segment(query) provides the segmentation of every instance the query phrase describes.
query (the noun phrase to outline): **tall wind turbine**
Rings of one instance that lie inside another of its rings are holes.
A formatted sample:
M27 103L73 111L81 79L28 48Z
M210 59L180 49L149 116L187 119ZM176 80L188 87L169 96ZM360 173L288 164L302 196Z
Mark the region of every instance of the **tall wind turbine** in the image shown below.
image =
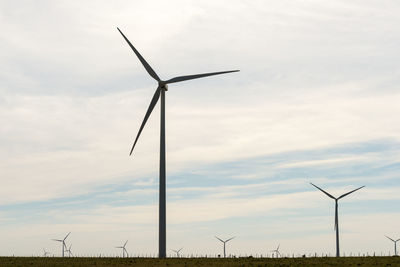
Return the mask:
M128 253L125 247L128 241L128 239L123 246L115 247L117 248L121 248L123 252L123 259L125 257L125 253L126 253L126 257L128 257Z
M183 248L178 249L180 250L173 250L173 249L171 250L177 254L177 258L181 257L180 256L180 252Z
M277 248L277 249L270 251L274 253L275 253L276 257L277 258L279 258L277 257L281 255L279 251L280 243Z
M70 232L63 238L65 239L51 239L54 241L62 242L62 257L64 257L64 251L66 250L66 246L65 241L70 234L72 232Z
M322 189L312 183L309 183L324 193L329 197L335 200L335 224L334 228L336 231L336 257L340 257L339 242L339 231L338 212L338 200L360 189L364 187L366 186L364 186L360 187L344 194L336 198Z
M158 86L153 96L144 118L130 152L131 155L141 133L150 115L158 101L161 97L160 140L160 151L159 174L159 258L166 258L166 161L165 138L165 93L168 89L168 84L173 83L216 75L240 71L238 70L227 71L181 76L166 80L161 80L156 73L126 37L119 28L117 28L120 33L136 55L150 76L158 82Z
M226 240L223 240L219 238L216 236L214 237L216 238L223 243L224 258L226 258L226 243L234 238L236 237L233 237Z
M392 241L394 242L394 250L395 254L393 255L397 256L397 242L400 241L400 239L395 240L385 235L385 237L386 237Z

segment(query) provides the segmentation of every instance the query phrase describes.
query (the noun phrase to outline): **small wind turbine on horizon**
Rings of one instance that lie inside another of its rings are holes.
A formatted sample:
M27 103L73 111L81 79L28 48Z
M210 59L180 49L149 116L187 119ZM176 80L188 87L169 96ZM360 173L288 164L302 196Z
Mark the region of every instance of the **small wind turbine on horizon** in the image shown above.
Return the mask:
M221 239L216 236L214 237L223 243L223 246L224 258L226 258L226 243L231 240L235 238L236 237L232 237L226 240L223 240Z
M65 241L70 234L72 232L70 232L63 238L65 239L52 239L53 241L62 242L62 257L64 257L64 252L66 248L66 246Z
M400 239L395 240L385 235L385 237L394 242L394 252L395 254L393 255L397 256L397 242L400 241Z
M161 98L160 141L159 183L159 258L166 258L166 161L165 138L165 93L168 89L168 84L206 77L239 71L240 70L235 70L200 74L181 76L166 80L161 80L156 73L126 37L119 28L117 28L120 33L136 55L150 76L158 82L158 86L153 96L137 135L130 152L131 155L142 131L148 119L159 99Z
M116 248L121 248L123 253L122 257L124 258L125 257L125 253L126 253L126 257L128 257L128 253L125 247L126 247L126 245L128 241L128 239L123 246L115 247Z
M339 231L338 212L338 200L360 189L364 187L366 186L364 186L360 187L344 194L336 198L322 189L312 183L309 183L313 186L321 191L329 197L335 200L335 223L334 228L336 232L336 257L340 257L339 242Z
M66 249L66 252L68 252L68 257L74 256L73 255L71 249L72 245L71 243L68 249Z
M43 248L43 257L46 257L52 253L48 252Z
M180 256L180 252L183 248L178 249L180 250L173 250L172 248L172 251L176 253L178 259Z
M281 255L279 251L280 243L277 248L275 250L271 250L272 253L272 257L273 256L275 252L276 258L279 258L277 257Z

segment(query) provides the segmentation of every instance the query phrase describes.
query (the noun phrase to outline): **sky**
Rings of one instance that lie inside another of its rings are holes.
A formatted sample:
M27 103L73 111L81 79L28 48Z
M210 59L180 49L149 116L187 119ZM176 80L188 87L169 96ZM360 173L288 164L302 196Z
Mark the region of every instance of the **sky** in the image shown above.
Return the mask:
M241 72L172 84L166 94L167 176L167 254L182 247L182 255L216 255L222 253L222 245L214 236L226 239L235 236L227 245L227 253L238 255L267 255L280 244L280 252L288 255L335 254L334 201L310 185L314 183L336 196L362 186L367 186L339 201L340 247L346 255L361 253L393 253L393 244L384 235L399 239L400 173L400 64L400 16L400 2L387 0L289 1L242 0L218 1L100 1L0 0L0 62L0 237L0 256L43 255L43 249L58 257L62 246L50 239L60 239L70 232L67 243L76 255L120 255L121 251L115 248L128 240L127 249L131 255L156 255L158 251L158 196L159 104L154 110L131 157L129 152L157 84L147 73L115 27L120 28L162 79L191 74L237 69Z

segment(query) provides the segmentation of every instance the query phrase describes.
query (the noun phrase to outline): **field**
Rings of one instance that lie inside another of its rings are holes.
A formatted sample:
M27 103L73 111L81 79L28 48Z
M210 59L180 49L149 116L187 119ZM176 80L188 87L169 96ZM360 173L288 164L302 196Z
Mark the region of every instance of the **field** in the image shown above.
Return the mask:
M209 266L240 267L251 266L255 267L268 266L356 266L400 266L400 257L351 257L335 258L331 257L303 258L282 258L278 259L268 258L229 258L225 259L209 258L171 258L165 259L143 258L83 258L33 257L0 257L0 266L4 267L9 266L87 266L94 266L98 267L115 266L136 266L140 267L161 266L179 266L183 267L196 266Z

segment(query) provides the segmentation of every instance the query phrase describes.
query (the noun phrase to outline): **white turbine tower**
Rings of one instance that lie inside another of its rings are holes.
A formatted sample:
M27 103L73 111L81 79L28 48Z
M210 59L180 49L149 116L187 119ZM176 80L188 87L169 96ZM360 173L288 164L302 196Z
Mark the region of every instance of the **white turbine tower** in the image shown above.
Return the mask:
M131 156L140 135L148 119L159 99L161 103L160 133L160 150L159 173L159 258L166 258L166 157L165 126L165 93L168 89L168 84L206 77L240 71L238 70L227 71L181 76L166 80L162 80L131 43L118 27L117 29L141 62L148 74L157 81L158 85L156 89L146 113L132 147L130 153Z
M61 242L62 244L62 257L64 257L64 251L66 250L66 246L65 241L70 234L72 232L70 232L63 238L65 239L51 239L54 241Z
M385 235L385 237L386 237L390 240L394 242L394 252L395 254L393 255L397 256L397 242L400 241L400 239L395 240Z
M360 189L364 187L366 186L364 186L360 187L344 194L336 198L322 189L315 185L311 183L310 184L321 191L329 197L335 200L335 224L334 228L336 231L336 257L340 257L339 244L339 230L338 211L338 200Z
M236 237L233 237L226 240L223 240L219 238L216 236L214 237L223 243L223 246L224 258L226 258L226 243L234 238Z
M128 239L123 246L115 247L117 248L121 248L123 253L122 257L124 258L125 257L125 253L127 258L128 257L128 253L125 247L126 247L126 245L128 241Z

